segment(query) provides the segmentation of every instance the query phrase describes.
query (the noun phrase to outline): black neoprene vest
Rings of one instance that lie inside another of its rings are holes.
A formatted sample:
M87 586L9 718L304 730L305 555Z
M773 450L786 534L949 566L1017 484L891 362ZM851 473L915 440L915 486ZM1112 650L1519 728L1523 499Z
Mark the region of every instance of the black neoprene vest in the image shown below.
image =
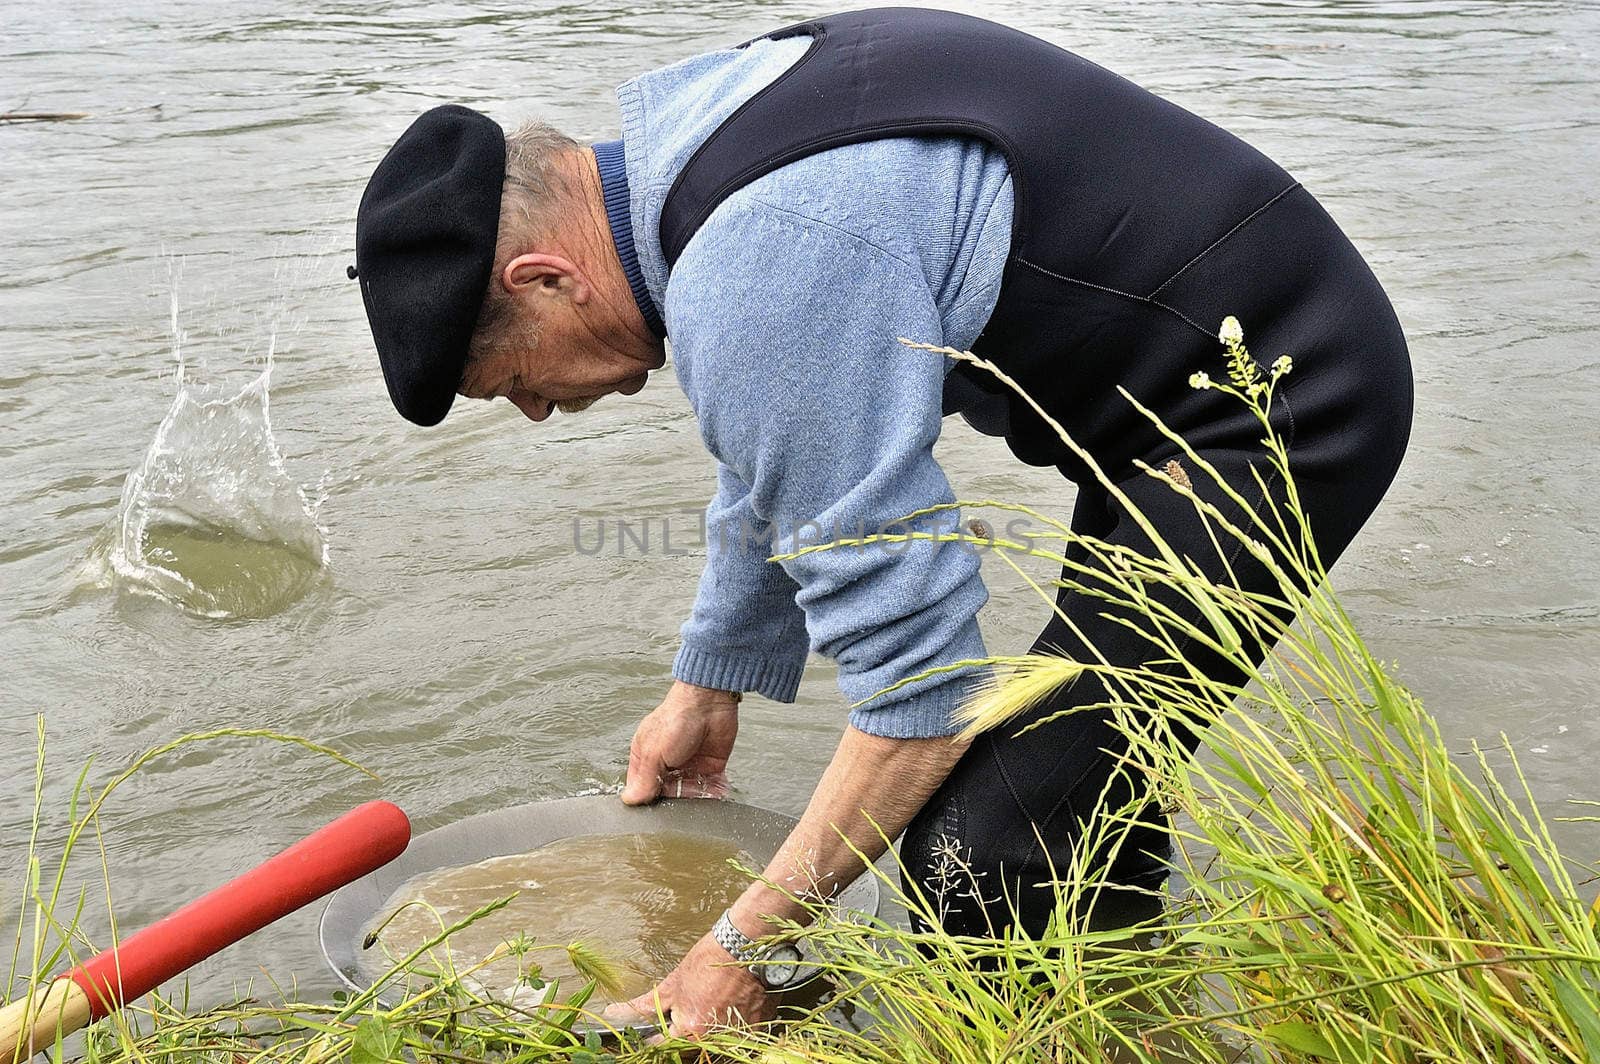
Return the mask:
M1215 397L1188 388L1187 377L1195 368L1219 369L1216 330L1225 306L1210 321L1161 300L1162 290L1235 226L1298 186L1281 168L1234 136L1089 61L1027 34L977 18L943 11L897 8L848 12L795 25L767 37L811 36L813 45L796 64L728 117L689 158L662 206L660 241L670 269L700 225L729 194L789 162L832 147L879 138L914 135L970 135L992 142L1008 159L1015 197L1012 239L998 303L974 349L1002 366L1104 463L1119 464L1152 450L1152 428L1116 390L1121 385L1180 429L1204 423ZM1084 472L1036 413L1013 401L1005 438L1020 459L1034 465L1056 465L1076 480ZM946 414L962 389L1002 390L990 377L962 368L946 388Z

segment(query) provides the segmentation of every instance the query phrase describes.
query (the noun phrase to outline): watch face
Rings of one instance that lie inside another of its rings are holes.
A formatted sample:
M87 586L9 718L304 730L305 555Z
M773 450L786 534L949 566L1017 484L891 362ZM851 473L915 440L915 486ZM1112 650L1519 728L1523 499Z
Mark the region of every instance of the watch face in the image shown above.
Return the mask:
M771 949L756 968L762 983L770 989L782 988L793 981L799 970L802 958L798 949L793 944L779 944Z

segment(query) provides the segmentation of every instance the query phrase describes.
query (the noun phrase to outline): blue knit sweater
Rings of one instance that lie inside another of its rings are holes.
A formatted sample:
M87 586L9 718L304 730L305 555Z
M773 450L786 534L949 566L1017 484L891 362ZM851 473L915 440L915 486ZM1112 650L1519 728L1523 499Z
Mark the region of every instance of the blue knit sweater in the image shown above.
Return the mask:
M900 137L833 149L784 166L727 198L692 238L669 276L659 243L659 217L668 189L691 153L733 110L798 59L810 42L803 37L699 56L628 82L619 89L624 145L598 148L617 244L647 318L659 313L669 332L676 372L718 468L718 492L708 508L708 557L673 675L699 685L793 700L808 647L835 661L854 727L884 737L919 738L953 733L952 712L968 693L976 670L961 667L879 694L919 672L985 656L976 616L986 599L976 555L962 545L921 542L827 550L776 563L767 558L807 544L878 531L910 513L953 501L952 489L931 451L941 429L941 392L949 361L896 343L899 336L966 349L976 339L995 306L1010 240L1012 189L1004 157L981 141ZM951 530L959 518L950 511L889 528L889 532Z

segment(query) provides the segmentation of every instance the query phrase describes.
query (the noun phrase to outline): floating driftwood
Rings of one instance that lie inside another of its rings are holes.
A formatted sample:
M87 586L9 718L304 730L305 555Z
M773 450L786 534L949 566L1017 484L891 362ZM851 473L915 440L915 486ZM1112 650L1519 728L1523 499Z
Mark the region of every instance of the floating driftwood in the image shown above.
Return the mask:
M47 122L70 121L84 119L90 117L88 113L68 112L5 112L0 114L0 123L27 122Z

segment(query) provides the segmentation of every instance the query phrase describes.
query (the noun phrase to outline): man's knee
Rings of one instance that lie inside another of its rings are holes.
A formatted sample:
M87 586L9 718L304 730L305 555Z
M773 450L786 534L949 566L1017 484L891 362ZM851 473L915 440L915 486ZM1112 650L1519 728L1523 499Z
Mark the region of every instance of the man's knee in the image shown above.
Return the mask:
M1125 823L1102 821L1086 837L1073 817L1041 830L1027 818L964 817L947 801L917 816L901 841L907 893L916 903L911 922L921 930L935 922L951 935L995 937L1012 928L1036 938L1043 935L1058 914L1074 925L1101 928L1124 926L1154 917L1163 908L1159 892L1171 866L1170 830L1155 802ZM987 796L991 803L1003 802L1002 791Z

